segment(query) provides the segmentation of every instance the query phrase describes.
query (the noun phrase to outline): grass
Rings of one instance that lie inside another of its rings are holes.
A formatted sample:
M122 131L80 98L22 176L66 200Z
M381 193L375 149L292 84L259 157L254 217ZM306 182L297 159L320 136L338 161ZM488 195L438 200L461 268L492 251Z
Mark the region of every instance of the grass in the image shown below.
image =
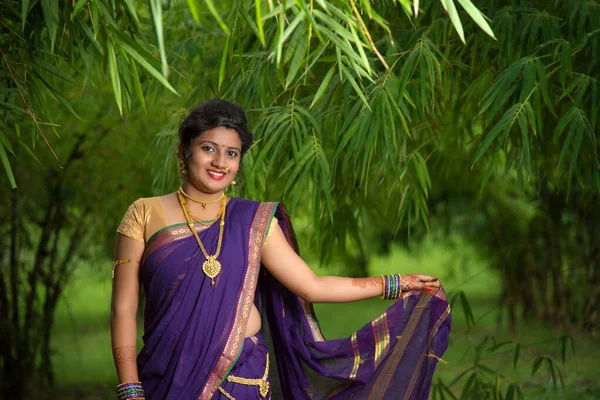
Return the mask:
M389 256L374 259L369 267L372 275L396 272L403 273L421 273L435 275L441 279L450 297L462 290L467 296L477 323L469 329L461 306L457 301L453 306L453 325L450 345L443 357L447 364L439 363L434 378L449 384L461 373L474 365L477 344L488 338L478 357L479 363L497 372L504 389L511 382L520 383L526 398L538 399L583 400L600 398L600 385L596 372L600 370L600 346L592 335L572 333L576 351L574 356L569 345L564 365L561 360L560 333L540 324L526 325L520 324L516 333L510 333L497 323L499 290L497 277L468 245L461 243L438 243L427 241L410 250L395 248ZM110 266L102 271L83 274L77 277L67 289L56 315L56 323L53 333L54 363L57 381L57 392L47 397L54 399L113 399L116 382L112 359L108 326L111 285ZM347 336L380 314L390 304L375 298L349 304L319 304L315 306L324 334L329 338ZM564 380L565 389L554 389L551 383L551 375L545 363L532 377L533 360L545 354L556 360ZM516 342L521 345L517 367L513 366ZM451 387L457 396L465 381L465 377ZM495 351L489 351L494 343L511 342ZM320 274L326 271L317 269Z

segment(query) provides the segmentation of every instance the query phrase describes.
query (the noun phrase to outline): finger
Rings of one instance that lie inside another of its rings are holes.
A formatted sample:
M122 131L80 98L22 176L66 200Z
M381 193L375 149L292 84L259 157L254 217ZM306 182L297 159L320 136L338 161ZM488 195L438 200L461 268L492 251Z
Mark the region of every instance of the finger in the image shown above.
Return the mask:
M438 279L432 276L424 275L419 275L419 279L424 282L429 282L437 280Z

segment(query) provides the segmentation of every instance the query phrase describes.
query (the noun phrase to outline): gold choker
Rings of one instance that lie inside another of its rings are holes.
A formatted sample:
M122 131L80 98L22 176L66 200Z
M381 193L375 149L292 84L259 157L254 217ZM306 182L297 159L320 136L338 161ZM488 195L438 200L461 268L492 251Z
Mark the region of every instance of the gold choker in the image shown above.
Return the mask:
M180 187L178 191L178 193L180 192L184 197L196 203L201 204L205 209L208 204L212 204L217 202L221 200L225 195L224 193L218 198L214 200L208 201L203 201L195 199L190 196L184 191L182 187Z

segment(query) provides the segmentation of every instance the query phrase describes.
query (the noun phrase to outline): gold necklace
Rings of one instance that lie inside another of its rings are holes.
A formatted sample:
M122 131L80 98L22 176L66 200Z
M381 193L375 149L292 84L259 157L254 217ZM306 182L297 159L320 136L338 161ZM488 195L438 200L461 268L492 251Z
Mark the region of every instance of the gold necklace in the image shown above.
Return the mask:
M196 203L201 204L205 209L208 204L212 204L222 199L225 195L224 193L218 198L214 200L208 201L204 201L198 200L193 198L185 192L181 186L180 186L179 190L183 196Z
M221 205L219 213L221 218L219 224L219 235L216 253L213 255L209 255L205 249L194 227L192 217L183 193L183 190L180 188L177 193L182 209L187 221L187 223L195 238L202 252L206 259L203 264L202 267L203 272L211 279L211 285L215 284L214 278L221 272L221 264L217 259L220 253L222 244L226 206L226 197L221 195Z
M190 216L192 220L193 221L201 225L205 226L209 226L221 217L221 214L222 210L220 209L216 216L215 215L214 219L208 220L204 220L192 214L188 206L188 209Z

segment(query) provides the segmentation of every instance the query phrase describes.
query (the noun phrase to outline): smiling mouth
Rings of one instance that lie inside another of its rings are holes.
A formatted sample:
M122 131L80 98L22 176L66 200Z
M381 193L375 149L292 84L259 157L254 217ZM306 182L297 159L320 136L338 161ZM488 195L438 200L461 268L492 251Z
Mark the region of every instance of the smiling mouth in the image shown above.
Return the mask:
M218 180L220 180L224 178L226 174L225 173L220 171L208 170L207 172L209 176L213 179Z

